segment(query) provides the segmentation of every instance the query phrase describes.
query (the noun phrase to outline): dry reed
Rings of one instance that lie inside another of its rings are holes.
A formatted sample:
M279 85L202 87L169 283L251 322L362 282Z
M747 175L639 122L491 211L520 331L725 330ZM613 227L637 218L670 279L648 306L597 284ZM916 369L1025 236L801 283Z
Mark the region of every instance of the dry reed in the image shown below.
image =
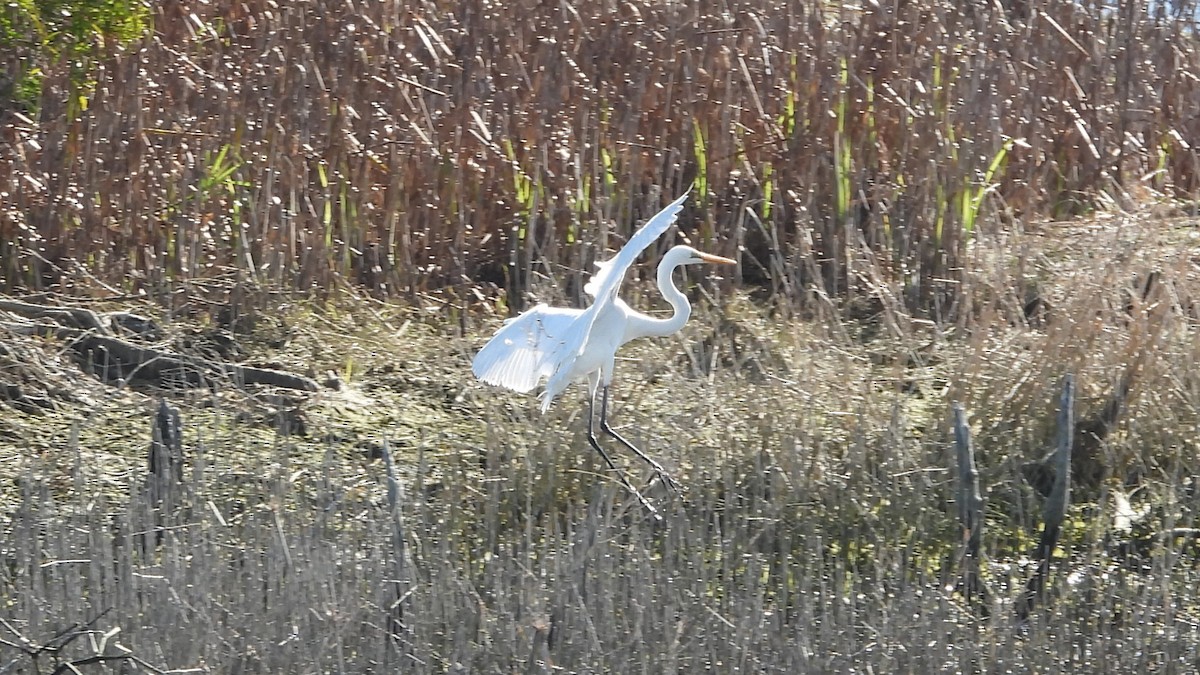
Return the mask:
M0 164L4 219L0 221L0 270L8 288L43 289L90 273L125 292L162 292L176 283L228 274L266 287L327 288L344 276L382 293L401 294L483 281L505 286L518 306L532 276L571 270L570 294L600 247L617 246L628 226L692 183L698 184L680 235L727 254L741 252L744 280L769 284L776 300L796 307L820 294L836 298L873 295L871 274L892 285L909 311L951 317L967 244L980 231L1007 228L1022 220L1197 193L1197 158L1189 140L1200 137L1194 4L1037 2L964 6L953 2L844 5L756 0L711 8L704 4L306 2L168 3L154 6L153 33L123 47L97 47L94 81L75 83L66 64L48 64L37 119L4 118L8 148Z

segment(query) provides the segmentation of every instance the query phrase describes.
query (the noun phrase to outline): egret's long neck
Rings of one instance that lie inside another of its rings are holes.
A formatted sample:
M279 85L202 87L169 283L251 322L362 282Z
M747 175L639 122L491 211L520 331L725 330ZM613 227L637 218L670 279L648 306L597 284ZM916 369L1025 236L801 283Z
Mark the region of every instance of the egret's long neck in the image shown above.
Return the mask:
M639 331L640 335L651 336L664 336L672 334L680 330L690 317L691 307L687 298L675 285L673 279L673 273L681 264L669 256L660 263L657 272L657 284L664 298L672 307L674 311L671 317L664 319L658 319L650 317L643 317Z

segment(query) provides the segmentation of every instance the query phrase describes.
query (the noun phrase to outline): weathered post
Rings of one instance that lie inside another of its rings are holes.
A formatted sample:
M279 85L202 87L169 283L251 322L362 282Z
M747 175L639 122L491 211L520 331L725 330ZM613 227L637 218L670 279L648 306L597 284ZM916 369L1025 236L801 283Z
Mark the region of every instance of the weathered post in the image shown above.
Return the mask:
M177 511L181 505L183 480L183 456L181 422L179 410L162 399L154 416L151 439L147 459L146 498L153 517L154 548L160 546L168 528L178 524ZM148 550L143 540L143 553Z
M409 588L406 560L407 555L402 513L403 489L398 477L390 444L385 437L381 445L386 468L387 490L387 500L392 531L392 546L395 578L392 583L394 587L387 618L388 631L392 639L398 641L400 636L405 632L404 619L404 604L408 598Z
M1071 455L1074 436L1074 392L1075 388L1073 375L1068 374L1065 379L1059 408L1057 446L1052 461L1055 476L1051 491L1045 502L1043 513L1044 526L1036 553L1037 569L1029 581L1023 594L1016 603L1016 617L1021 625L1025 625L1031 612L1044 591L1054 550L1057 546L1062 524L1070 501Z
M983 618L988 618L991 612L989 591L980 574L980 551L984 526L983 503L979 488L978 472L975 461L972 441L965 411L961 403L955 402L952 407L955 442L959 480L956 500L965 544L962 560L963 564L961 590L969 605L975 607Z

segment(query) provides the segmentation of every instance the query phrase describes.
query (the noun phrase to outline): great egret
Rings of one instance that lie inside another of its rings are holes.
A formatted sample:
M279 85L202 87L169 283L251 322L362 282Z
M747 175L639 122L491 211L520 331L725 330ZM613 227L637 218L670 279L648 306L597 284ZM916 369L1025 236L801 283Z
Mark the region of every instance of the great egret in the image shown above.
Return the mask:
M658 514L631 484L600 445L593 430L596 391L601 390L600 428L650 465L658 476L672 489L678 490L678 485L658 463L610 427L607 418L607 406L617 350L628 341L641 337L670 335L682 329L692 310L687 297L675 286L672 277L675 268L700 262L734 265L734 260L700 252L688 246L674 246L663 258L657 269L657 286L674 311L669 319L657 319L633 310L617 295L624 276L636 257L673 224L688 194L682 195L649 220L612 259L597 263L598 270L583 290L595 300L586 310L538 305L508 321L476 355L471 366L477 379L520 392L529 392L544 378L548 381L540 396L542 413L548 409L555 398L572 382L587 377L589 384L588 415L588 440L631 493L657 518Z

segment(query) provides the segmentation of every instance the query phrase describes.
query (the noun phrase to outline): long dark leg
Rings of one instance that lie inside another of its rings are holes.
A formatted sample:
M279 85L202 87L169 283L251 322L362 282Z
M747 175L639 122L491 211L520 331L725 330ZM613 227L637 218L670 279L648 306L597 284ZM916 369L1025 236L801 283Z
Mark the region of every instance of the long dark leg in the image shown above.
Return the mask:
M609 389L608 385L602 385L603 390L602 394L601 425L602 430L617 440L644 461L649 464L662 482L678 495L680 491L680 486L666 471L659 463L627 440L612 428L607 421L607 408Z
M600 445L594 431L594 391L589 398L588 409L588 440L591 445L602 457L610 469L618 478L624 487L635 496L640 503L646 508L655 519L661 521L662 517L658 512L640 493L628 480L624 472L619 469L605 450Z

